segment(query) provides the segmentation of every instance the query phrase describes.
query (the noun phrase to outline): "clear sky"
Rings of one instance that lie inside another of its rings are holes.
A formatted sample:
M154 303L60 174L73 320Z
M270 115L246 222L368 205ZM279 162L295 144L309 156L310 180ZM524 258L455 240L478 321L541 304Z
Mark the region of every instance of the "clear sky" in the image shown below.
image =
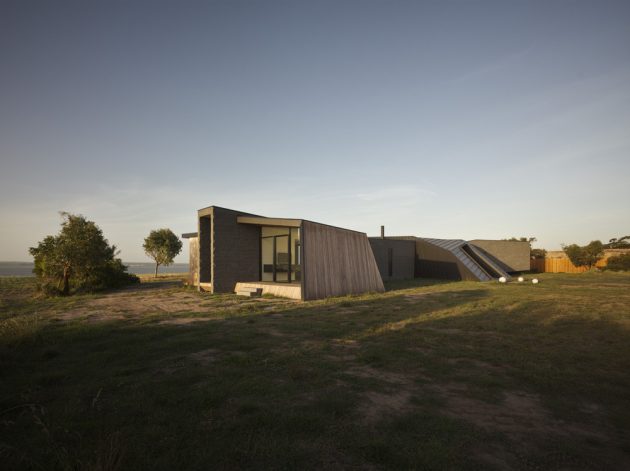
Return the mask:
M59 229L59 210L83 214L98 224L126 261L143 261L142 240L152 228L170 227L177 233L196 231L196 210L213 204L268 216L304 218L376 234L383 223L388 234L467 239L536 236L539 248L558 249L560 244L612 238L630 233L630 2L587 1L331 1L56 1L2 0L0 10L0 260L29 260L28 247ZM187 261L187 250L177 260Z

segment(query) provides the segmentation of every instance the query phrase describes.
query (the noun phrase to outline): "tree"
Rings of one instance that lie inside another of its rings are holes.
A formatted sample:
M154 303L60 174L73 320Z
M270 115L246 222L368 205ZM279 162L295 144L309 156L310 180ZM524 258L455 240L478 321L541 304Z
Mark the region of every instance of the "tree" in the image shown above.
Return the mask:
M122 264L121 260L115 257L117 253L114 245L109 245L101 230L94 222L86 220L83 216L61 212L62 220L60 232L55 236L46 236L36 247L32 247L28 250L34 258L35 265L34 272L38 278L43 281L42 286L47 289L66 295L70 294L70 289L89 291L118 286L139 281L137 277L126 272L127 267Z
M512 237L508 239L502 239L505 241L528 242L530 246L530 257L533 259L544 259L546 255L547 251L544 249L536 249L532 248L533 243L538 240L534 237Z
M532 244L538 240L534 237L522 237L518 238L516 237L512 237L508 239L504 239L502 240L508 241L527 242L530 244L530 248Z
M616 256L610 257L607 261L606 269L616 271L630 271L630 253L621 254Z
M601 241L597 240L595 241L591 241L588 245L580 246L576 244L566 245L562 246L564 252L576 267L586 266L590 269L602 258L604 246Z
M547 252L545 249L541 249L535 248L537 249L531 249L530 253L530 257L533 259L544 259L546 256Z
M173 263L174 258L181 252L182 247L182 243L176 235L169 229L164 228L162 229L152 230L149 235L144 241L143 247L147 256L153 259L156 263L155 272L155 276L157 279L158 268L161 264L167 266Z
M620 248L629 248L630 246L630 235L628 235L618 238L613 238L608 241L610 242L603 247L613 249Z

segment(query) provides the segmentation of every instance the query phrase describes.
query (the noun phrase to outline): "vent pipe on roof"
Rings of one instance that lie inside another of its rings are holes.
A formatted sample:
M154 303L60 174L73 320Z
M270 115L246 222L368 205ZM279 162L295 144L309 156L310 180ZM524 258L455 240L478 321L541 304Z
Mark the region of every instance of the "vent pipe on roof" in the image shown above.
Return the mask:
M385 237L385 226L383 225L381 225L381 239L384 239Z

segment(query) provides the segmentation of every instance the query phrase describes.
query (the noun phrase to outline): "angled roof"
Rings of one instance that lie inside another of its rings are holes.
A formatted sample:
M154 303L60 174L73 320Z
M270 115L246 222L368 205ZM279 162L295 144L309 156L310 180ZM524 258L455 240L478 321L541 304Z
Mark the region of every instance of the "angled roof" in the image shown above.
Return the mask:
M419 239L446 250L450 252L475 276L481 281L489 281L493 279L464 249L467 245L466 240L454 239L443 239L421 238L417 238Z
M213 208L240 213L237 217L237 222L242 224L263 225L289 227L301 227L303 222L307 222L323 226L332 227L336 229L364 234L363 232L313 221L300 218L284 218L266 217L218 206L212 205L198 210L198 216L205 216L210 213Z
M302 223L301 219L273 218L262 217L242 216L237 216L237 222L243 224L261 225L268 226L293 227L300 227Z
M489 254L483 250L470 243L467 243L467 249L471 251L477 259L479 259L488 266L496 273L500 276L510 279L511 277L505 270L499 261Z

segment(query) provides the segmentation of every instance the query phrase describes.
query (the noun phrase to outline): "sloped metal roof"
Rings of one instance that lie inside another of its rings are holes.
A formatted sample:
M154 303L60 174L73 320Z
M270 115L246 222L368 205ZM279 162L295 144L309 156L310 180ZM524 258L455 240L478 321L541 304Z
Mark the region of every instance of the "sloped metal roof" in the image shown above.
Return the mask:
M422 240L428 243L432 244L449 251L472 273L481 281L489 281L493 279L472 257L463 250L463 247L467 245L466 240L452 239L442 239L420 238Z
M508 279L512 277L505 271L493 257L482 250L471 244L466 243L466 247L471 251L488 266L498 274Z

